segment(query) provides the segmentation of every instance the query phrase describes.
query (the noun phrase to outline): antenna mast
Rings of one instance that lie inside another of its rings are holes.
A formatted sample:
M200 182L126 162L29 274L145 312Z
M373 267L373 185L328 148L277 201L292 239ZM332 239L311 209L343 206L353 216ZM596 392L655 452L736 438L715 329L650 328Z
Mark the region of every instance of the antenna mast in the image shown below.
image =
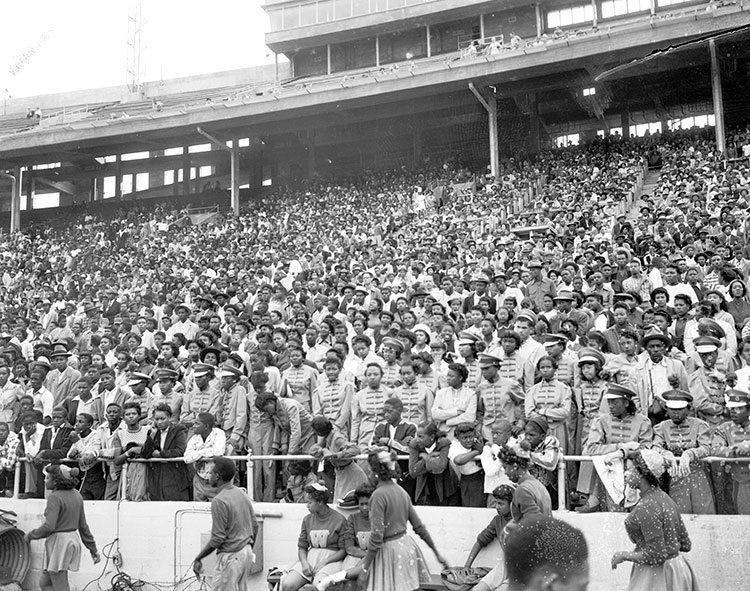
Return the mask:
M140 91L141 81L141 54L142 50L141 37L144 22L142 14L142 0L129 0L128 17L127 50L126 78L129 90L133 93Z

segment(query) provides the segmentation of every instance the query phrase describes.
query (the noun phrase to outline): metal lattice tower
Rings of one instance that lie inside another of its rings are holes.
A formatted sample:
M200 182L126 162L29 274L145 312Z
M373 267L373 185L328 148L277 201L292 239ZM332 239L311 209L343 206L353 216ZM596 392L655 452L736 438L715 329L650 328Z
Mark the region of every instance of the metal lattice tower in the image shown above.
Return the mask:
M140 89L142 69L141 58L142 45L141 42L141 36L144 23L142 9L142 0L129 0L128 13L127 52L126 77L130 92L138 92Z

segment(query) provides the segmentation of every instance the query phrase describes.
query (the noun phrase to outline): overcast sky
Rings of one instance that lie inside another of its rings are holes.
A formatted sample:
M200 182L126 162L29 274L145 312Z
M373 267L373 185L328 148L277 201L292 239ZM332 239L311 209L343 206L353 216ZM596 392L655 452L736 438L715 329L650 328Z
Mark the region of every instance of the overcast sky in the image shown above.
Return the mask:
M0 86L1 98L26 96L124 84L128 83L128 14L134 0L38 0L30 3L5 1L2 8L3 31L0 37ZM141 57L141 82L240 68L274 61L263 41L268 27L268 15L260 8L261 0L142 0Z

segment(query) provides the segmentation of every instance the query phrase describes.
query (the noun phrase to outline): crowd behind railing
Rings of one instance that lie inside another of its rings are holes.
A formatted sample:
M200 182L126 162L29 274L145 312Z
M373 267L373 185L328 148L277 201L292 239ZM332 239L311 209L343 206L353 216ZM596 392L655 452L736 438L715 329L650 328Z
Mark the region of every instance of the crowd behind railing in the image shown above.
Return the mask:
M583 511L622 510L630 503L621 478L629 457L639 449L659 449L670 465L672 496L685 513L748 513L747 465L730 460L749 456L750 359L746 206L750 181L748 129L728 133L736 158L730 161L716 151L709 133L685 132L628 140L616 137L502 162L502 175L473 174L452 162L344 179L314 179L249 205L237 219L219 219L199 228L168 223L181 213L155 208L148 224L137 223L145 211L100 219L91 215L66 229L3 237L0 297L0 487L27 496L43 496L42 466L50 462L75 460L82 471L81 492L85 499L208 500L212 494L208 476L213 456L252 457L241 477L256 500L302 502L306 485L323 480L337 501L371 479L367 463L357 458L374 444L402 454L400 483L418 505L492 506L498 486L514 486L506 448L565 506ZM639 210L627 215L622 206L638 192L645 166L658 162L662 168L651 195L640 195ZM530 209L515 214L505 206L533 187ZM471 189L452 196L446 187L472 178ZM587 461L562 463L565 456L586 456ZM511 231L527 227L528 240Z

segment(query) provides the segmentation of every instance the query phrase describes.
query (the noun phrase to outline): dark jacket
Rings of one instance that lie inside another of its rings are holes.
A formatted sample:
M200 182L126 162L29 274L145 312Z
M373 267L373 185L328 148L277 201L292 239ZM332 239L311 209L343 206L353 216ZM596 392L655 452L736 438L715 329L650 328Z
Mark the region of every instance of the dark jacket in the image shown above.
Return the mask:
M148 463L148 488L151 501L188 501L190 494L190 481L186 464L182 461L165 463ZM169 425L163 448L161 446L160 432L154 430L150 431L141 454L143 458L152 458L154 451L159 451L162 458L179 458L183 456L187 446L187 429L182 425Z
M434 449L427 458L420 458L420 454L425 452L418 439L414 439L410 444L409 473L416 481L415 500L418 504L423 494L429 494L430 480L434 487L438 504L452 504L451 498L459 491L458 477L450 466L448 454L451 442L447 437L439 437L436 441Z

